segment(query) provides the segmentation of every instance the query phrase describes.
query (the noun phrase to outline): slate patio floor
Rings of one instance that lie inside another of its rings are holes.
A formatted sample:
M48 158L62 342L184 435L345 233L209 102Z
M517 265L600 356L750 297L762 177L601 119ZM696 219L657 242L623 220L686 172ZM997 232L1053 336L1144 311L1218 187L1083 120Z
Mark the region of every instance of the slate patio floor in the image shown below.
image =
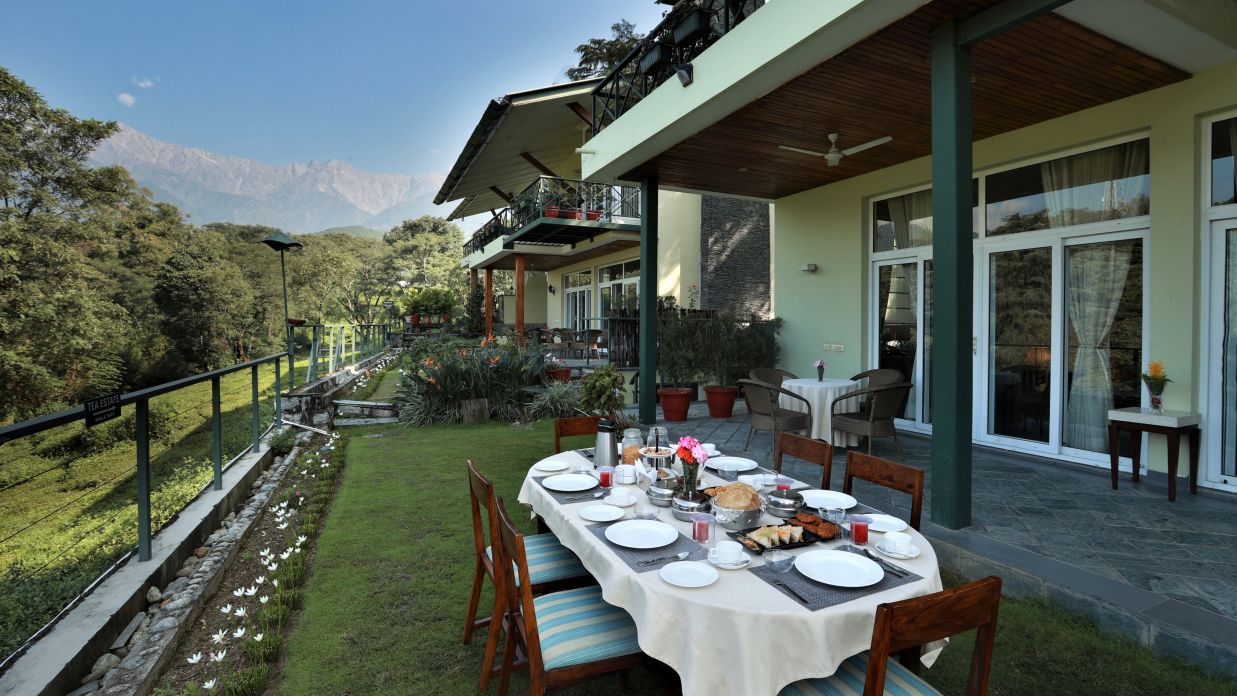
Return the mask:
M973 525L963 533L1002 542L1120 583L1178 601L1230 620L1237 620L1237 496L1202 488L1196 497L1182 484L1178 486L1178 501L1169 504L1163 477L1145 477L1137 486L1123 473L1119 490L1111 490L1108 470L976 446L973 459ZM772 460L772 436L758 430L746 452L742 448L748 431L743 404L737 405L734 417L725 420L709 418L704 404L693 404L687 423L668 423L671 435L688 434L717 445L725 453L746 456L769 466ZM928 478L924 514L926 520L931 520L931 439L903 433L901 439L906 455L901 461L925 470ZM905 515L909 507L909 497L865 482L857 482L856 496L866 503L895 514ZM819 480L819 469L803 462L787 460L784 471L808 482ZM831 489L840 490L845 467L846 449L835 450ZM874 454L899 460L892 439L877 439Z

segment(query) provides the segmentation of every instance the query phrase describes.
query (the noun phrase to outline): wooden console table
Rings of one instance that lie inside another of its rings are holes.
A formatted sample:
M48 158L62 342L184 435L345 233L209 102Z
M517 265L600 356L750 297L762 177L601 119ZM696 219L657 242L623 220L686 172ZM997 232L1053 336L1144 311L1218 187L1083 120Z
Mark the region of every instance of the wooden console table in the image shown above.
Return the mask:
M1147 409L1133 407L1108 410L1110 455L1112 488L1118 488L1119 436L1122 430L1131 432L1133 440L1132 467L1133 481L1138 483L1140 475L1141 433L1166 435L1168 450L1168 501L1176 501L1176 492L1180 438L1182 434L1188 435L1190 448L1189 463L1189 485L1191 494L1197 494L1201 414L1176 411L1167 411L1156 414Z

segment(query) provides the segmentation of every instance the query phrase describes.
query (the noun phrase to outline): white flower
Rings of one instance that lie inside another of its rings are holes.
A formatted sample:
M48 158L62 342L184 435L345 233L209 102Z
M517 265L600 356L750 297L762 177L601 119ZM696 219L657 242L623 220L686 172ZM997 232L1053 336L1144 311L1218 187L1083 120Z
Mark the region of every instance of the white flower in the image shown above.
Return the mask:
M264 575L256 577L253 583L257 586L259 586L264 583L266 579Z
M246 610L244 607L240 607L235 610L234 615L237 617L244 617L246 614Z
M259 642L259 643L263 640L264 636L264 633L257 633L252 636L252 637L255 642Z
M251 597L256 595L258 591L257 585L252 585L244 590L245 595Z
M264 595L260 597L259 596L259 601L261 604L265 604L269 602L269 597L268 595Z
M217 652L212 652L211 657L212 661L216 662L220 662L226 657L227 649Z
M188 664L195 665L201 662L203 655L201 652L197 652L188 658L187 659Z
M303 550L299 545L292 550L296 553L301 553Z
M283 522L277 526L278 529L283 530L287 528L288 524L287 522Z
M212 635L212 642L216 644L220 644L224 642L226 638L226 630L221 629Z
M298 535L296 542L298 545L303 543L307 541L307 536L303 535Z
M319 467L322 468L326 468L329 466L329 462L325 462Z
M213 691L217 684L217 679L211 679L203 683L202 686L204 689Z
M233 607L230 603L220 608L220 612L224 614L231 614Z
M266 566L270 572L274 573L279 568L278 563L277 563L271 562L273 563L270 563Z
M308 473L308 469L304 469L300 472L302 476L307 474Z
M233 633L233 637L239 639L244 636L246 631L245 627L238 627Z
M243 597L245 592L245 587L239 587L232 592L235 597Z
M286 550L284 552L280 554L280 559L283 560L287 560L290 556L292 551Z
M272 554L271 548L267 547L265 548L259 552L259 555L266 556L268 556Z
M288 507L289 501L285 500L279 504L279 507L284 508Z
M298 500L298 504L303 504L305 498L303 497L305 496L301 496Z
M276 579L271 580L273 587L278 588L279 584L278 580Z

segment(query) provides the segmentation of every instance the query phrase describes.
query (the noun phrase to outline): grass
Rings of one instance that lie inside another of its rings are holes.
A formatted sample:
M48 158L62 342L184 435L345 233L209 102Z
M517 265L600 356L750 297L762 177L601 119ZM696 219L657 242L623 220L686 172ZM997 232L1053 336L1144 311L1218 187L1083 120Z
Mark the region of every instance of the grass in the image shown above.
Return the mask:
M471 527L464 462L472 457L495 483L498 494L513 503L529 464L551 452L553 437L548 422L526 431L502 424L413 428L380 425L351 432L342 483L322 534L304 596L304 609L289 638L280 694L475 694L484 640L480 633L468 647L459 643L472 568ZM1089 622L1043 602L1006 600L1003 604L990 693L996 695L1113 694L1151 696L1173 693L1201 696L1237 694L1234 684L1207 676L1195 668L1101 633ZM956 639L925 677L945 694L963 693L973 638L966 634ZM661 694L661 686L655 673L638 670L633 676L631 694ZM566 692L579 694L619 692L618 679L606 678ZM492 597L486 590L481 605L487 608ZM526 515L517 517L531 531Z

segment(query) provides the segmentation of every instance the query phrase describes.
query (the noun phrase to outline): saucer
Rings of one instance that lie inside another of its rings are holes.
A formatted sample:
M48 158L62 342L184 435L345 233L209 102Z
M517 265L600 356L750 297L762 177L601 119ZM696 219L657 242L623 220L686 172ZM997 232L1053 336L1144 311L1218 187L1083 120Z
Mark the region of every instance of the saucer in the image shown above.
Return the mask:
M901 560L910 560L918 557L922 551L914 544L910 544L910 554L905 554L899 553L886 548L883 540L873 544L877 551L886 556Z
M604 497L603 502L613 506L625 508L634 505L637 501L635 496L629 497L626 502L621 503L615 500L613 494Z
M707 557L709 563L719 568L726 570L736 570L744 568L751 563L751 557L744 553L744 558L740 561L736 563L722 563L711 556Z

